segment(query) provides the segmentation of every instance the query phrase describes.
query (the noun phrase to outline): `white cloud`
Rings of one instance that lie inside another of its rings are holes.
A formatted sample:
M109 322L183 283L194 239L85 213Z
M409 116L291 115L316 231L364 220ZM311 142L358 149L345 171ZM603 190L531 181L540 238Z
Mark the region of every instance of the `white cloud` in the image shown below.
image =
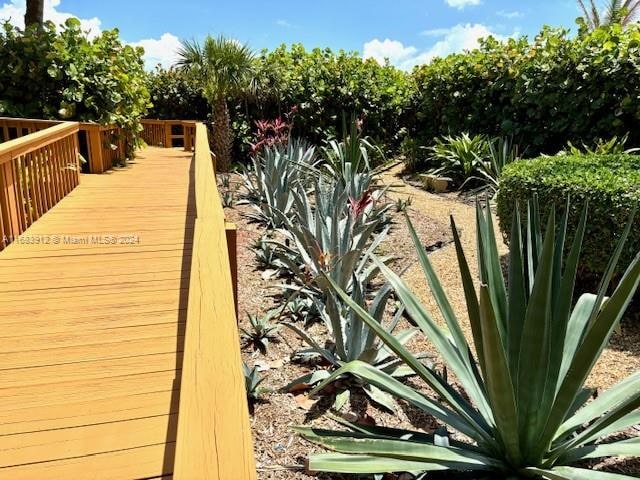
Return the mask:
M293 24L288 21L284 19L279 19L275 22L277 26L284 28L298 28L298 26Z
M519 11L508 11L502 10L497 12L496 12L498 16L509 19L521 18L524 17L524 13Z
M468 6L476 6L481 4L481 0L446 0L446 3L451 7L461 10Z
M8 3L4 3L0 9L0 20L9 20L10 23L20 28L24 28L24 16L26 9L26 0L12 0ZM51 21L57 25L64 23L68 18L75 17L70 13L64 12L57 10L62 0L44 0L44 21ZM88 37L93 38L101 33L101 22L97 17L86 19L80 19L83 31L88 32Z
M439 56L445 56L451 53L473 49L477 47L481 38L485 38L492 36L498 39L503 39L503 37L491 31L487 26L480 24L458 24L450 29L442 36L443 38L432 46L427 53L429 59Z
M152 69L159 64L166 68L170 67L176 62L178 57L177 53L181 45L179 38L170 33L165 33L158 39L145 39L135 42L128 43L133 46L140 46L144 48L145 52L144 58L147 69Z
M440 39L430 47L421 51L415 47L409 45L405 46L401 41L386 39L382 41L376 38L364 45L363 58L373 58L382 64L385 59L389 59L390 63L400 68L408 70L419 64L427 63L435 57L441 57L453 53L476 48L479 44L479 39L492 36L498 39L504 39L504 37L492 32L487 26L480 24L459 24L451 28L426 31L421 34L428 36L439 37Z
M425 30L420 33L420 35L425 36L432 36L439 37L447 34L451 30L448 28L437 28L435 29Z
M372 58L382 64L387 58L393 65L401 65L407 62L410 62L412 58L414 58L418 52L416 48L412 46L405 47L400 41L386 39L382 41L376 38L369 42L365 43L363 51L364 58Z

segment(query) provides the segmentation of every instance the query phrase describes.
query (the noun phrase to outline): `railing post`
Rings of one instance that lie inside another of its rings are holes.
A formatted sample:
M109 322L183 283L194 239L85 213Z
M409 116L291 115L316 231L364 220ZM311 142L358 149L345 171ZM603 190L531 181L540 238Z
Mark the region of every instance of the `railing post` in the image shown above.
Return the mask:
M237 250L237 229L236 225L225 221L225 228L227 245L232 281L236 319L237 321L239 317L238 306L238 273Z
M169 121L165 121L163 122L164 126L164 137L165 135L164 146L166 148L172 148L173 144L172 139L172 125Z
M13 159L12 159L0 165L0 214L5 219L4 223L4 232L0 232L4 236L9 237L9 244L12 239L20 234L20 227L18 213L18 206L16 200L16 193L15 176L13 170Z
M103 151L100 125L96 124L85 124L81 124L81 129L85 131L87 136L87 142L89 157L87 160L89 163L89 169L90 173L103 173L105 169L105 162L103 158Z
M189 152L193 150L193 146L192 129L191 125L186 123L187 122L182 122L184 137L184 149Z

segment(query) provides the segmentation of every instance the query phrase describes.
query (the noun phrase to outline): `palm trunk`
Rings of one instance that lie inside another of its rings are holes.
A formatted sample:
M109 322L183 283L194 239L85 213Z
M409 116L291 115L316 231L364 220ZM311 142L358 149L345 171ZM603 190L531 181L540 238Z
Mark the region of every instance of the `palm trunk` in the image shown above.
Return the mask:
M26 4L27 2L25 17L25 27L29 27L29 26L34 24L40 27L43 25L43 16L44 0L27 0Z
M232 146L233 138L231 128L230 116L226 100L222 99L215 102L213 108L213 131L211 137L211 146L213 151L216 156L216 170L220 172L228 172L231 166Z

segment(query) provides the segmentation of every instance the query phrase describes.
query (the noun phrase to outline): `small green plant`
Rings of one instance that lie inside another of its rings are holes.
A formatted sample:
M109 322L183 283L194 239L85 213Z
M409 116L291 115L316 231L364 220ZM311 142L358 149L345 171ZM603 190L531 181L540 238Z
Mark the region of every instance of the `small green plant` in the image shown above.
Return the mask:
M223 189L228 190L230 189L231 185L231 178L229 174L220 174L218 177L220 185Z
M248 367L246 363L243 362L243 371L245 379L245 383L247 398L249 400L250 406L254 403L261 400L266 394L271 392L271 389L262 385L265 379L258 370L256 366L252 368Z
M286 305L286 311L289 318L296 321L308 321L310 317L317 313L315 304L311 298L300 296L295 296L289 300Z
M408 196L406 199L398 198L395 203L395 209L396 213L400 213L407 212L409 208L412 204L413 198L412 196Z
M254 253L257 264L260 269L268 270L272 270L278 273L284 266L276 250L276 247L268 235L263 235L253 243L253 244L250 248Z
M592 147L583 143L581 147L575 146L571 142L567 142L567 147L558 154L579 155L602 155L625 154L630 154L635 153L640 149L636 148L627 149L626 146L629 136L630 135L626 134L619 138L615 136L608 140L597 139Z
M406 173L413 173L427 169L427 156L424 150L416 139L408 136L402 140L400 147L400 151L403 158Z
M351 362L336 371L316 388L316 392L340 376L350 374L407 401L470 440L454 441L445 430L432 435L420 432L352 424L350 433L298 427L304 437L339 453L311 455L309 470L357 473L411 472L415 474L440 470L473 471L499 478L543 478L556 480L613 479L632 478L623 475L591 471L573 464L583 460L613 456L640 456L640 443L637 438L623 439L611 435L640 422L640 372L633 375L589 402L593 392L584 385L640 284L640 253L636 257L609 298L609 284L632 224L630 219L614 252L596 294L583 294L571 309L579 255L587 221L586 207L570 246L566 244L567 211L558 222L552 209L543 236L537 201L529 206L523 233L519 211L514 211L508 279L504 275L498 252L490 209L477 208L477 224L480 288L477 292L453 219L452 227L475 350L475 358L440 282L408 218L408 225L427 280L447 327L438 325L402 279L384 265L379 265L409 314L440 354L466 394L449 384L444 375L423 365L348 294L327 278L337 293L398 357L440 397L433 399L364 362Z
M276 338L275 334L279 331L279 326L271 323L275 315L273 311L272 311L262 316L248 314L249 325L249 329L241 328L242 337L247 346L252 346L254 350L258 350L265 355L270 342Z
M435 167L431 173L451 178L458 187L462 189L469 183L477 179L480 171L484 170L484 162L489 152L489 143L483 135L470 136L466 132L456 137L446 136L436 139L434 145L428 149L430 153L430 160Z
M223 192L221 196L222 200L222 204L224 208L231 208L234 206L235 200L235 196L234 192L230 190L225 190L227 191Z

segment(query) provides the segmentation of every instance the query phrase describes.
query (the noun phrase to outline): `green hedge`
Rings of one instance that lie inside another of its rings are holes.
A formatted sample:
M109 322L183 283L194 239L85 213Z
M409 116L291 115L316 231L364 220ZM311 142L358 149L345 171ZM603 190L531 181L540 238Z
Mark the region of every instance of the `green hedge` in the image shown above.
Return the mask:
M261 92L257 101L250 106L250 115L254 118L273 118L288 111L295 106L297 110L294 133L316 142L332 135L341 134L342 113L362 115L365 134L372 137L384 146L397 147L401 139L401 133L414 84L409 74L389 65L381 65L373 59L363 59L357 52L333 51L329 48L306 50L302 44L295 44L288 47L283 45L272 51L263 51L258 62L258 76Z
M7 116L86 121L95 121L102 124L116 124L135 136L142 129L139 119L146 111L149 104L149 96L146 86L142 48L135 48L122 43L117 29L104 31L97 37L89 40L83 31L78 19L69 18L59 30L50 22L45 23L41 31L31 27L23 31L5 22L0 29L0 116Z
M560 156L520 161L510 165L504 170L497 199L500 226L505 235L509 235L514 205L517 200L520 205L526 204L526 199L537 193L542 211L547 213L551 205L556 205L558 211L563 211L568 195L571 199L571 206L568 232L574 232L584 203L589 200L588 224L580 264L580 278L586 281L593 281L602 274L632 210L640 205L640 156L621 154L615 155ZM640 250L640 215L637 215L618 268L623 270Z
M485 40L477 50L436 59L429 64L418 67L413 73L417 86L408 118L413 120L410 130L424 145L429 145L434 137L465 133L495 136L512 136L521 147L526 147L526 154L533 158L541 153L556 154L567 142L592 144L598 138L620 137L629 132L631 145L640 145L640 131L637 127L640 115L640 25L632 24L623 28L619 25L605 26L590 32L583 28L577 36L564 29L545 28L533 39L522 38L499 42L492 38Z
M211 112L211 108L200 90L184 72L176 68L165 69L158 67L147 75L147 86L150 94L152 105L147 114L148 118L166 119L171 120L176 119L207 120Z

